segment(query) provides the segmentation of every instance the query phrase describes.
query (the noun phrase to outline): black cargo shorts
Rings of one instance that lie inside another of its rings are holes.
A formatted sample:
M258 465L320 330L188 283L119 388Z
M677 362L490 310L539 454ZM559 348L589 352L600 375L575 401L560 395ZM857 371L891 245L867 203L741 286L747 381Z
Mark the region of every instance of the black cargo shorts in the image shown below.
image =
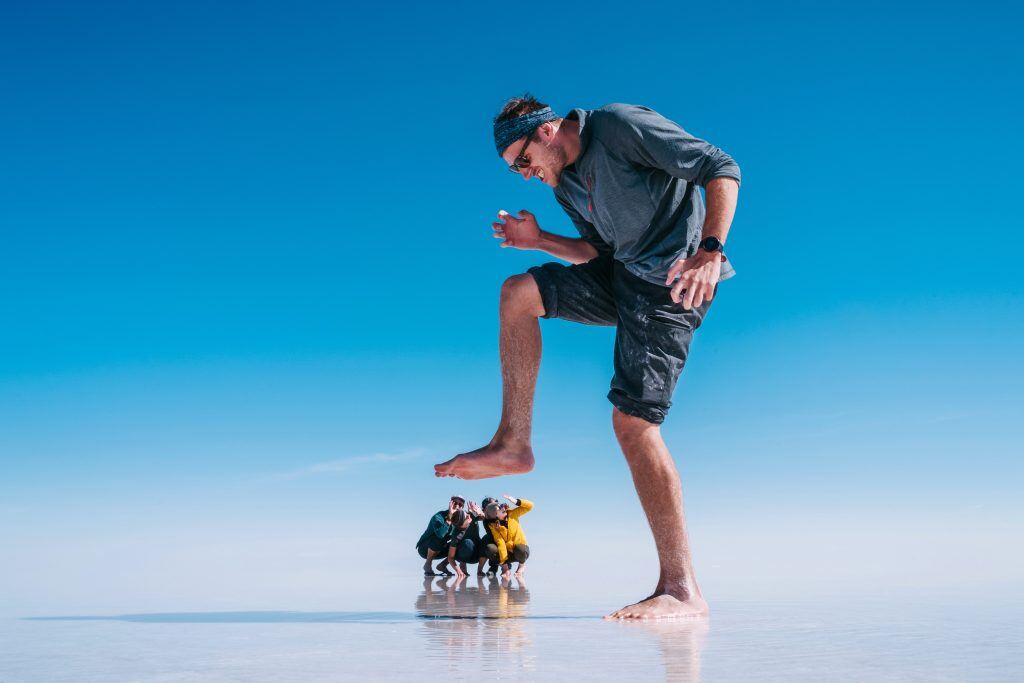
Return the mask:
M586 324L617 326L614 357L614 374L607 399L622 412L658 425L663 422L670 407L672 394L686 360L693 334L703 321L711 303L707 301L688 311L670 299L670 288L649 282L629 272L622 263L607 255L601 255L588 262L569 266L558 263L549 263L528 269L538 285L547 318L558 318Z

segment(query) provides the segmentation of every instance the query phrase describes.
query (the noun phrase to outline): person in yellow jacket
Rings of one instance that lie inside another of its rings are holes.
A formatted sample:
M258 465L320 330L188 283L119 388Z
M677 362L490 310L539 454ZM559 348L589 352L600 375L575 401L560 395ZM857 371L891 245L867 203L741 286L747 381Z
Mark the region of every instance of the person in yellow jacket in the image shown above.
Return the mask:
M491 562L501 565L503 576L507 579L511 573L511 561L518 562L516 577L522 577L527 559L530 553L526 538L519 521L520 517L533 509L533 503L525 499L517 499L505 494L504 498L517 506L510 509L495 502L488 505L484 510L485 525L494 542L484 546L485 553Z

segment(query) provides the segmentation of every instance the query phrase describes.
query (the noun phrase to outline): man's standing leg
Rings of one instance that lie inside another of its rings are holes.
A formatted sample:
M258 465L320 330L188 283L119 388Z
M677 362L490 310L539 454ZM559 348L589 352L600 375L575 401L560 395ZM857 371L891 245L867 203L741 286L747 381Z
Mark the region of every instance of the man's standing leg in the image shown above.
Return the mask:
M465 479L477 479L530 472L534 464L531 440L533 401L541 354L541 337L538 318L544 316L544 308L536 281L527 273L508 278L502 286L500 306L500 354L503 389L502 412L498 429L489 444L479 449L462 454L435 466L435 475L441 477L450 476Z
M682 489L679 474L672 457L660 434L660 427L641 418L628 415L615 408L613 412L613 427L631 471L635 487L648 520L656 544L660 565L660 576L655 591L649 598L611 614L609 618L648 618L702 616L707 614L707 605L703 599L694 575L683 508Z
M705 615L708 609L695 580L684 516L681 481L674 461L662 438L659 425L666 417L677 382L686 362L693 335L700 326L710 306L710 301L688 310L672 302L667 288L644 281L616 263L613 285L618 306L619 323L616 335L615 372L609 397L614 406L612 420L615 433L631 471L634 484L654 536L660 564L660 575L654 593L644 600L613 613L614 618L692 617Z

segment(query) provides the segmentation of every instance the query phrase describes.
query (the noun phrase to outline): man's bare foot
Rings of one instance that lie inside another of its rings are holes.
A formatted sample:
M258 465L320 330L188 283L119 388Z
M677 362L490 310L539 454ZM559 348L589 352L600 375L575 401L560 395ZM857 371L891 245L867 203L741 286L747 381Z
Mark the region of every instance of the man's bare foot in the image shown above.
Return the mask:
M708 613L708 607L705 601L699 596L692 596L683 601L667 593L659 595L652 596L644 600L621 609L604 618L609 619L658 619L697 618L706 617Z
M506 445L500 444L491 444L476 450L458 455L446 462L435 465L435 475L439 477L453 477L469 480L483 479L505 475L528 473L533 469L534 461L532 450L529 445Z

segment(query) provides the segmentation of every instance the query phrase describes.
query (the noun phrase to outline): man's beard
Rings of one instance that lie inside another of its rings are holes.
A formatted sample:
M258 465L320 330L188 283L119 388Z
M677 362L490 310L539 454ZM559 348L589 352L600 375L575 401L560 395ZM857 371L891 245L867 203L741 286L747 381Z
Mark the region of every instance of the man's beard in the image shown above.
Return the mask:
M546 157L545 164L553 175L551 180L557 183L560 178L562 172L567 165L567 155L564 149L560 146L549 145L551 146L545 146Z

